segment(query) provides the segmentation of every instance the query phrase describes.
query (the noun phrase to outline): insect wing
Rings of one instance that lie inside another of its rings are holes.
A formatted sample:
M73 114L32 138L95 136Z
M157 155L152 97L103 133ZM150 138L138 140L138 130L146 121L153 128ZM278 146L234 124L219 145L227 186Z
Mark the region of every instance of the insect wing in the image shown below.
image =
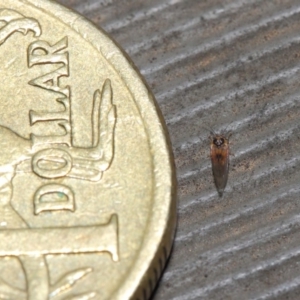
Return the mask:
M211 158L213 175L216 187L220 196L222 196L224 190L227 183L228 176L229 162L229 151L228 146L225 147L221 149L216 148L213 144L211 150Z

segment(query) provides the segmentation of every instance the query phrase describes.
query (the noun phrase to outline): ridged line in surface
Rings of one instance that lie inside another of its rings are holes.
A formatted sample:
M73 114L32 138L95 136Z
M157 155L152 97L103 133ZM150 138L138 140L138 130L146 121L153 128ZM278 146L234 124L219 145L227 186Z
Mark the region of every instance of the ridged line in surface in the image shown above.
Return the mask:
M269 18L263 20L254 24L248 25L228 33L220 38L220 37L196 48L186 53L181 53L163 63L159 61L159 64L153 64L147 69L142 69L142 73L145 75L149 75L155 72L157 72L171 65L182 61L183 60L190 59L194 56L199 55L199 53L208 52L213 49L218 48L226 43L229 43L248 34L253 33L266 26L272 23L281 21L292 16L300 13L300 6L296 6L283 12L281 12Z
M215 7L208 11L201 11L199 15L193 18L182 24L176 25L178 26L173 26L166 30L162 32L156 32L156 34L150 38L148 38L140 43L130 46L126 48L127 52L131 55L137 54L150 48L157 42L159 42L168 37L179 31L187 31L200 25L202 17L207 21L216 19L224 14L233 12L235 10L245 5L248 5L258 1L257 0L249 1L243 1L239 0L237 1L223 6L222 9L215 8Z
M266 138L262 138L251 145L247 144L247 146L240 149L235 149L235 158L240 158L241 155L245 155L253 151L256 152L260 150L264 150L268 146L267 144L272 142L276 138L279 136L284 136L289 135L290 138L293 134L293 130L297 129L299 125L297 125L290 128L286 131L279 131L270 135ZM300 101L300 95L295 94L287 97L285 102L277 104L272 107L270 107L264 111L264 120L265 122L273 118L276 113L281 115L287 113L287 109L298 109L295 106L295 101ZM241 131L249 126L252 122L257 121L261 116L255 113L251 115L239 120L227 124L223 127L228 132L234 132ZM183 150L188 151L197 148L205 147L208 148L209 141L208 140L208 134L203 135L184 142L181 146L180 149L176 149L176 151L181 151ZM201 172L207 169L207 165L199 167L195 170L191 170L178 172L178 181L184 180L195 175L201 175ZM181 167L185 167L185 164L182 164Z
M258 154L268 148L272 142L278 141L282 142L291 138L292 138L295 130L299 129L300 126L292 124L292 126L287 129L282 130L274 133L266 138L261 137L260 139L257 139L255 143L247 143L244 148L236 150L234 160L238 159L248 154ZM184 173L178 177L180 183L184 181L195 175L201 176L201 173L211 168L209 157L207 160L207 164L204 166L193 172ZM272 168L267 169L271 172Z
M265 139L261 139L259 140L255 143L250 145L248 144L246 145L248 146L243 149L241 149L235 152L235 159L241 158L241 157L251 153L253 153L267 149L272 142L276 139L276 140L280 139L282 141L289 139L293 136L293 134L294 130L298 129L298 125L296 125L286 130L280 131L276 133L273 135L269 135L267 140ZM194 171L197 173L184 173L182 176L178 177L179 181L179 182L187 179L195 175L201 176L201 173L211 168L211 164L208 158L208 163L203 167L198 169L198 171ZM269 172L273 169L268 167L268 168Z
M155 6L149 7L148 6L147 10L144 9L139 11L135 11L134 15L130 18L129 19L127 14L122 18L116 20L112 20L108 23L104 24L106 30L111 31L116 30L120 28L123 28L137 21L139 21L152 15L154 15L167 9L170 9L171 6L178 3L183 0L166 0L164 1L157 1Z
M86 14L87 14L91 12L96 10L101 9L106 6L108 6L110 1L104 0L90 1L84 0L86 1L79 0L77 5L74 6L74 8L78 11L82 11L83 9Z
M203 209L202 206L206 206L211 203L215 202L215 191L214 191L207 195L205 194L199 197L197 196L191 199L189 205L187 205L179 211L179 215L191 214L192 209ZM281 168L279 168L276 166L268 173L266 169L261 172L255 176L254 180L258 181L262 181L269 178L270 176L275 177L285 172L291 168L295 168L299 166L299 157L297 160L291 157L291 160ZM276 199L278 195L273 195L271 197L264 197L265 193L262 193L259 199L254 198L250 203L252 206L254 202L255 203L262 201L272 201L271 199ZM197 227L193 230L188 230L187 238L193 231L197 232L197 230L201 231ZM240 207L235 208L235 212L242 211L246 208ZM185 239L181 235L179 230L178 235L178 239ZM231 191L228 191L229 197L235 194ZM285 193L277 189L278 193L284 195ZM250 200L248 195L245 195L245 199L249 201ZM238 184L238 186L234 186L231 188L237 188L241 183ZM235 213L231 213L233 214L229 216L235 215ZM292 187L288 185L289 189ZM202 221L199 225L200 225L204 222ZM287 190L287 196L289 193ZM268 206L268 203L264 204Z
M255 204L253 200L250 207L242 207L240 208L229 216L225 218L219 215L215 216L214 218L210 218L210 222L206 224L200 224L199 223L200 227L194 231L192 231L187 234L177 236L177 242L186 242L192 238L197 235L197 237L202 236L206 237L210 234L209 231L214 228L219 226L223 226L239 218L245 217L250 214L254 214L258 210L267 208L271 205L288 196L293 196L298 197L300 194L300 188L298 188L295 186L287 192L285 191L280 194L276 197L273 196L269 199L256 199Z
M238 240L230 241L225 244L220 245L213 250L209 250L205 252L201 253L201 257L207 257L209 265L217 265L218 262L225 257L236 255L237 253L242 251L257 244L262 244L267 242L279 236L286 235L290 232L294 230L294 226L300 226L300 216L296 214L283 221L281 219L274 224L270 224L267 228L260 229L255 233L250 233L246 234ZM190 278L183 273L189 273L201 267L201 261L196 261L198 262L191 263L183 268L179 268L171 271L167 271L165 275L166 279L171 278L174 274L174 272L179 272L183 275L182 282ZM200 289L204 291L211 289L211 288L207 286ZM212 286L218 285L214 283Z
M288 170L293 167L300 167L300 157L297 159L293 158L285 164L285 166L281 168L278 166L273 167L271 170L267 169L265 169L261 172L253 176L252 180L257 181L261 180L266 179L271 176L275 176L280 174L285 171ZM206 203L214 201L216 196L216 192L214 191L203 197L198 197L195 199L190 200L189 204L187 205L183 208L179 210L179 213L182 214L191 210L192 209L196 209L198 208L194 206L196 206L200 203ZM229 195L233 194L233 189L236 189L246 184L248 179L244 179L244 181L240 181L240 182L228 188L228 193ZM179 234L178 233L177 238L180 242L181 239L185 240L192 236L194 231L190 230L188 234L183 237ZM234 219L234 215L231 215L232 220ZM257 201L263 201L258 199L257 199ZM198 233L197 229L195 232ZM239 211L239 209L236 210Z
M300 248L293 248L295 249L287 250L281 257L274 259L265 261L261 261L257 263L251 268L242 272L237 273L233 274L230 278L225 278L216 282L215 284L211 285L191 291L193 293L198 297L208 296L209 292L231 284L238 280L244 279L258 272L261 272L268 268L278 266L284 263L288 260L295 258L300 258Z
M197 80L192 82L185 82L180 86L176 86L175 90L166 91L165 94L159 95L162 98L170 97L175 95L175 94L194 87L223 74L231 70L233 70L242 63L247 64L247 63L251 64L256 60L261 59L267 55L272 55L276 51L283 51L289 48L292 44L300 42L300 36L294 37L286 43L266 48L258 53L248 53L242 57L238 61L234 61L225 67L220 65L220 69L215 69L209 73L206 73L202 76L197 77ZM202 106L191 106L186 108L183 112L181 111L177 114L166 120L168 125L173 125L185 118L189 118L196 114L196 113L205 109L211 108L213 104L204 103ZM282 74L279 73L277 79L269 79L270 81L265 83L261 83L261 79L259 82L260 84L256 89L275 81L279 78L283 78ZM238 88L248 92L251 87L247 89L245 85L245 88L242 87ZM293 76L295 74L292 70L290 76ZM233 91L229 94L232 95L237 92ZM220 100L216 103L213 105L219 104ZM253 57L250 61L249 56ZM226 96L225 96L222 97L223 101ZM186 110L187 114L184 114ZM299 70L297 68L296 72Z
M250 299L248 300L262 300L273 299L276 297L282 297L289 292L294 289L299 288L300 284L300 276L296 277L287 281L282 284L276 286L266 290L266 291L255 297L253 297Z
M214 191L212 192L207 192L203 194L205 195L195 197L188 199L189 201L184 207L180 208L179 213L183 215L193 209L197 209L197 205L205 203L209 203L214 201L216 196L216 192ZM279 169L275 167L274 169L270 170L267 171L269 172L262 172L256 175L253 179L255 180L259 180L266 179L270 176L272 175L276 175L276 173L280 173L285 170L288 170L289 168L298 166L298 163L296 166L294 158L292 159L290 164L284 169ZM233 188L238 188L245 184L247 181L246 179L244 182L238 183L232 186L228 192L228 193L233 194ZM193 231L189 231L189 234L184 238L186 238L191 235ZM180 241L181 236L179 233L177 237Z

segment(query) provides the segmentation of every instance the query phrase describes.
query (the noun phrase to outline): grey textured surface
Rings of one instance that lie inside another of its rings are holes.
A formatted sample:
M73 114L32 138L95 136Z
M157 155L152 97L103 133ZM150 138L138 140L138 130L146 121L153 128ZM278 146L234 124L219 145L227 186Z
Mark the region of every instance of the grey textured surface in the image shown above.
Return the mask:
M300 104L300 2L296 0L230 0L118 0L58 0L63 4L76 10L106 30L126 51L144 76L155 95L167 123L175 155L179 188L178 228L172 256L152 300L177 299L300 299L300 184ZM219 198L215 189L210 167L208 133L201 126L212 128L216 131L227 130L233 131L231 147L235 156L231 157L229 180L223 198Z

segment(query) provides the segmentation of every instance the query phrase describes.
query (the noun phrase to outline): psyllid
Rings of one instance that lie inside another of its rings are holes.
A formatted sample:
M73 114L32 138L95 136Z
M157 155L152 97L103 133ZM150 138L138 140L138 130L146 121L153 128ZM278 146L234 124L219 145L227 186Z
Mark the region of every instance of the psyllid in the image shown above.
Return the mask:
M229 137L231 136L231 132L226 136L222 134L216 134L211 131L210 142L210 153L212 166L212 170L215 184L220 197L222 197L225 188L227 183L228 178L229 164Z

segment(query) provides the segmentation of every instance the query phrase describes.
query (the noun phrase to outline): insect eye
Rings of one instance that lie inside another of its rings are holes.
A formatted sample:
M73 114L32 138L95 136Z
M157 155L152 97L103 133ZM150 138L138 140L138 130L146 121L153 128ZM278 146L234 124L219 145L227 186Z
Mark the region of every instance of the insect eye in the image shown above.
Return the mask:
M218 138L214 138L213 141L214 144L219 147L225 143L225 139L224 138L216 137Z

